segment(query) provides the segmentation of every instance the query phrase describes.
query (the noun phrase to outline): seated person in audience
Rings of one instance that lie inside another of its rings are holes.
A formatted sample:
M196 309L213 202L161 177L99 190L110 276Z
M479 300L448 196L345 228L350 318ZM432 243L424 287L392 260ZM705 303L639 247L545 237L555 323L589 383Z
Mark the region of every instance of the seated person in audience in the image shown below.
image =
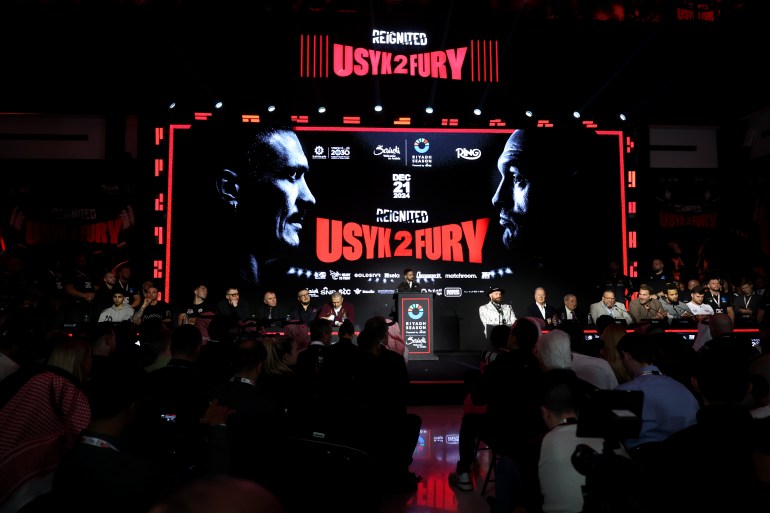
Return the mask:
M199 282L193 290L193 297L191 302L185 304L179 309L179 313L177 317L177 325L188 324L197 325L198 321L202 319L211 319L215 313L216 306L212 302L208 300L208 288L206 284Z
M654 356L654 348L648 336L640 333L627 333L618 343L617 348L624 366L632 379L617 386L615 390L638 390L644 392L641 429L638 438L626 439L623 444L632 456L642 455L646 444L661 441L696 422L696 415L700 407L698 400L691 391L678 381L661 373L660 369L653 363Z
M572 352L572 368L579 378L588 382L600 389L612 389L618 385L617 378L608 361L601 357L601 339L595 340L600 344L594 345L586 340L584 332L581 327L572 323L564 323L555 329L568 333Z
M647 284L642 284L639 288L638 296L629 302L629 313L636 324L642 323L646 321L658 321L667 319L667 313L656 296L655 292L651 286Z
M247 300L241 298L238 287L229 287L225 289L225 297L218 302L216 308L216 315L229 316L236 318L241 322L245 322L256 318L256 311L253 305Z
M349 319L355 326L355 308L353 304L349 302L345 302L343 295L339 292L335 292L331 295L330 302L322 306L318 314L318 318L326 319L330 321L334 327L339 327L345 319Z
M134 315L134 322L138 327L149 320L154 319L158 320L165 326L172 327L174 321L170 305L159 298L159 290L155 286L150 286L144 294L144 300L139 308Z
M677 283L669 283L665 285L664 290L665 295L661 302L662 308L666 311L669 322L684 320L688 321L693 319L691 310L686 306L684 302L679 301L679 287Z
M125 301L124 295L122 291L115 290L112 295L113 305L103 310L100 314L98 320L99 323L106 322L117 322L132 321L135 312Z
M319 315L320 308L312 299L308 289L301 289L297 294L297 300L294 306L289 311L290 320L307 325Z
M705 290L700 286L696 286L691 291L691 301L686 304L694 319L699 322L714 315L714 311L712 307L704 302L704 298Z
M576 375L568 369L553 369L545 372L540 390L541 412L549 431L544 436L541 444L538 465L538 479L542 496L542 513L584 512L584 495L587 477L578 472L572 462L572 456L579 444L587 445L598 453L603 453L604 439L581 436L577 435L579 408L584 399L582 390ZM615 450L617 455L627 457L625 450L621 446Z
M596 320L603 315L607 315L620 322L624 322L631 325L633 321L624 304L616 301L615 291L611 289L607 289L603 292L601 300L590 305L590 313L593 319Z
M581 323L585 322L585 317L578 309L578 303L576 295L568 292L563 299L563 306L558 311L560 318L566 321L573 321L577 323Z
M761 420L753 419L744 402L750 388L749 363L756 353L733 336L710 342L707 350L696 353L693 381L701 397L703 405L697 416L697 421L686 428L673 433L656 447L656 457L649 462L650 473L654 480L648 491L658 493L655 497L656 510L666 513L689 511L729 511L757 513L768 510L768 493L759 481L755 464L758 448L767 444L767 431L754 431Z
M278 306L276 291L268 290L263 295L262 305L257 308L256 316L262 326L268 327L275 326L280 327L286 319L287 312L282 308Z
M215 511L219 513L286 513L285 508L274 494L264 487L250 480L224 476L212 476L194 482L188 483L174 491L174 493L156 504L148 513L210 513Z
M354 418L361 431L357 443L374 458L382 472L378 479L386 492L415 492L421 478L410 471L414 451L417 445L422 420L420 416L408 411L409 391L409 377L403 357L387 348L387 325L384 317L367 319L365 327L357 336L359 351L353 378L353 398L351 403L355 412Z

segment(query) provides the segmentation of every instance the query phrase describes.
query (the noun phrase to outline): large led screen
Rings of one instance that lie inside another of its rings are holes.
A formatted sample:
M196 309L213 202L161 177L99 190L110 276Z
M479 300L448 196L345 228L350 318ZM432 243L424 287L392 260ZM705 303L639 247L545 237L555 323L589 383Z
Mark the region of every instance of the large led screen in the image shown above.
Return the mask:
M290 127L286 132L247 122L231 128L211 122L172 126L169 135L169 213L167 281L172 301L188 298L199 280L208 283L211 299L222 299L225 286L238 286L243 296L260 303L264 290L275 290L281 305L290 306L301 288L307 288L317 303L328 303L331 292L340 291L355 307L358 326L372 315L389 315L394 307L394 291L407 267L415 270L420 291L435 294L434 350L484 348L484 331L477 308L488 301L487 289L493 285L505 289L503 301L511 304L518 316L523 316L537 286L546 287L548 302L561 307L565 293L575 293L584 311L602 295L596 287L610 260L626 263L624 188L624 135L620 132L587 128L449 129L333 127Z

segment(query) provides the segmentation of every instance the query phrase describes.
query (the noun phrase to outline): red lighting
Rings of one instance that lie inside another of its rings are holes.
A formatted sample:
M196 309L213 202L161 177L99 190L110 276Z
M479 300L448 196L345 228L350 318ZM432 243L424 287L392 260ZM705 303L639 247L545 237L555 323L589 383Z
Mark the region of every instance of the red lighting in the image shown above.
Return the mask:
M258 115L242 115L242 121L245 123L260 123L260 116Z

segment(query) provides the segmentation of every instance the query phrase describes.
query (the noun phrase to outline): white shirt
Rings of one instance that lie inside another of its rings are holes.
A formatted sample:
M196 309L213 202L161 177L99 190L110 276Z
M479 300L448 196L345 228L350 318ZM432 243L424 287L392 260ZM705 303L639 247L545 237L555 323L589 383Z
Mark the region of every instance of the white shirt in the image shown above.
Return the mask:
M685 304L689 308L693 315L714 315L714 311L712 307L704 302L700 305L695 304L692 301Z

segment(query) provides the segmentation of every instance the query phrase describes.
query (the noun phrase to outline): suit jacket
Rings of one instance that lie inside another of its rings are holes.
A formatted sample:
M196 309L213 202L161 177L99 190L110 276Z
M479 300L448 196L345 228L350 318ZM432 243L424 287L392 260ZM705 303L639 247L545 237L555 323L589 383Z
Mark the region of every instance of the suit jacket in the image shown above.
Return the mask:
M572 316L566 307L567 306L562 305L561 307L557 309L557 313L561 316L563 320L572 320ZM585 313L578 308L575 311L576 321L584 324L586 320Z
M554 315L558 313L556 308L547 303L545 307L545 316L543 316L537 304L533 302L527 307L526 312L526 317L533 317L543 319L547 324L549 320L552 320Z
M623 303L616 302L613 307L613 317L617 319L624 319L628 324L632 324L633 320ZM602 315L609 315L602 301L600 301L590 305L590 313L594 322Z
M351 323L355 324L355 309L352 303L343 300L339 313L335 314L333 306L329 303L324 304L321 308L318 314L317 318L326 318L330 315L334 314L334 318L332 321L334 325L339 326L346 318L350 320Z
M399 283L396 289L396 292L419 292L419 288L418 284L413 281L412 283L412 287L410 289L409 284L407 281L401 281L403 282Z

